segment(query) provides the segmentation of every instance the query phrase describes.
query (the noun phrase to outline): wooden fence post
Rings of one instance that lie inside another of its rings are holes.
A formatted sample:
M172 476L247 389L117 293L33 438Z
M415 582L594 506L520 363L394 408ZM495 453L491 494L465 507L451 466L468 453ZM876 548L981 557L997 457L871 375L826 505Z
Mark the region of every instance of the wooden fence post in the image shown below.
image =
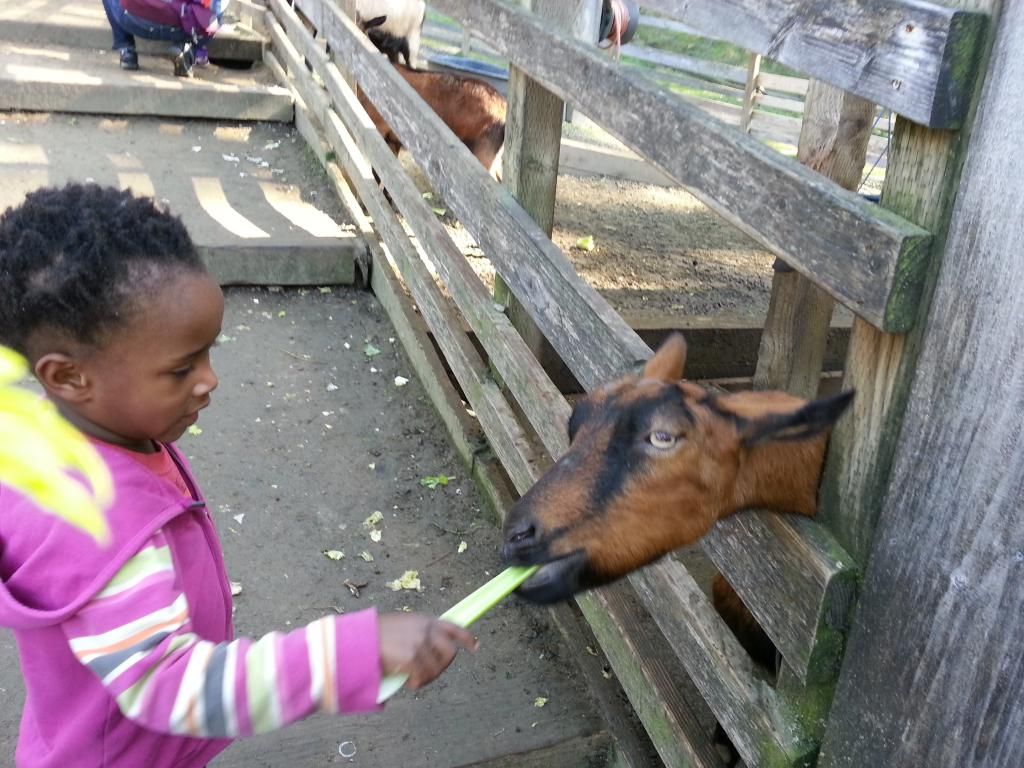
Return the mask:
M513 196L546 234L551 235L553 224L564 105L563 101L524 73L513 63L509 63L508 110L503 159L503 182L510 190ZM498 274L495 278L495 299L508 307L509 317L537 358L547 368L554 363L555 354L541 332ZM550 20L553 27L564 30L571 29L577 5L559 0L523 0L523 4L538 15Z
M822 486L819 519L827 525L858 564L868 562L874 535L874 526L887 489L894 451L924 330L931 295L941 259L942 248L962 159L963 132L928 128L898 117L892 136L881 205L934 233L915 326L906 334L884 333L857 316L851 330L843 387L858 390L850 412L833 433ZM949 5L991 12L1000 6L999 0L957 0ZM975 55L983 61L981 43Z
M1024 108L1020 83L1024 75L1024 4L1004 3L992 60L973 131L911 393L860 604L823 751L822 767L901 766L1014 768L1024 764L1024 611L1024 530L1020 521L1024 494L1024 276L1020 258L1024 232L1024 164L1015 127Z
M749 54L745 88L740 121L740 129L749 133L751 122L758 98L759 79L762 55L754 53Z
M769 309L762 335L754 381L755 389L781 389L802 397L814 397L818 390L834 302L829 294L777 259ZM853 190L858 186L865 163L874 110L870 102L818 80L811 80L808 87L798 149L798 160L845 188Z

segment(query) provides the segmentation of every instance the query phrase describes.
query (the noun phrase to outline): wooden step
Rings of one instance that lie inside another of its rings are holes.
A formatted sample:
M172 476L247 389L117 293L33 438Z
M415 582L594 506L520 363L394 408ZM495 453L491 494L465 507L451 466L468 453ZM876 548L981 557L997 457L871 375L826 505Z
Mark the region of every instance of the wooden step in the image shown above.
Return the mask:
M260 64L244 71L213 66L195 69L193 78L174 77L171 55L140 55L140 70L135 72L120 70L117 52L49 45L44 47L2 41L0 45L0 110L85 113L292 122L293 102L287 91L276 85L270 72Z
M31 3L6 2L0 4L0 40L15 42L28 47L50 49L54 46L103 50L111 48L112 34L100 0L37 0ZM261 60L266 38L242 23L235 23L228 18L240 3L232 2L228 6L224 24L209 45L210 55L216 59L253 62ZM166 48L166 43L141 39L136 42L142 53L159 53Z
M354 282L354 259L365 250L365 243L329 193L325 178L319 187L302 144L292 127L277 123L223 124L210 121L139 117L131 118L37 113L4 115L0 138L0 210L21 202L27 192L43 186L88 181L124 188L162 200L173 213L181 216L207 265L222 284L311 285Z

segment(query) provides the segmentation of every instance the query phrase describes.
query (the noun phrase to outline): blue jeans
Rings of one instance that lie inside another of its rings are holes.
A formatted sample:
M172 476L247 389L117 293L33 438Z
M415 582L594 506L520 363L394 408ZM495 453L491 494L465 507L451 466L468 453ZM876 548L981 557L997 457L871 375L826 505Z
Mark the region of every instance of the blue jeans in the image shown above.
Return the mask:
M180 27L153 23L129 13L122 8L117 0L103 0L103 6L111 28L113 37L113 49L135 48L135 36L145 39L161 40L181 45L187 42L193 42L192 37ZM212 38L202 37L195 41L199 45L204 45Z

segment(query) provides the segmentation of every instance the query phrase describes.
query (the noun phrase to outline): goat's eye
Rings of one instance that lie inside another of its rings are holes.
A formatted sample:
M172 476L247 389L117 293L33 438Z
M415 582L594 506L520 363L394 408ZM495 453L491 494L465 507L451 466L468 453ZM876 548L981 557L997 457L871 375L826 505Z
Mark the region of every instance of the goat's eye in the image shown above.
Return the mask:
M666 449L672 447L677 441L677 437L670 433L663 431L655 431L649 434L648 440L653 447L660 449Z

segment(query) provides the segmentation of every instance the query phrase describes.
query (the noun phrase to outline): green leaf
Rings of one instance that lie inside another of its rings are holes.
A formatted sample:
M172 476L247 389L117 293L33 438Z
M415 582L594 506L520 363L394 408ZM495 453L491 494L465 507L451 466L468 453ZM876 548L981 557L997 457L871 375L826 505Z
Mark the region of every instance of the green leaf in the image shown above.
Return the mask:
M331 560L338 561L344 558L345 556L344 552L337 550L324 550L323 554Z
M420 479L419 484L430 489L435 489L439 486L447 486L450 481L457 479L453 476L447 476L443 474L436 476L426 476Z
M381 354L381 350L377 348L371 343L368 342L364 347L363 351L367 358L372 358L380 354Z
M580 250L591 252L595 247L595 242L592 234L578 239L575 244L575 247Z

